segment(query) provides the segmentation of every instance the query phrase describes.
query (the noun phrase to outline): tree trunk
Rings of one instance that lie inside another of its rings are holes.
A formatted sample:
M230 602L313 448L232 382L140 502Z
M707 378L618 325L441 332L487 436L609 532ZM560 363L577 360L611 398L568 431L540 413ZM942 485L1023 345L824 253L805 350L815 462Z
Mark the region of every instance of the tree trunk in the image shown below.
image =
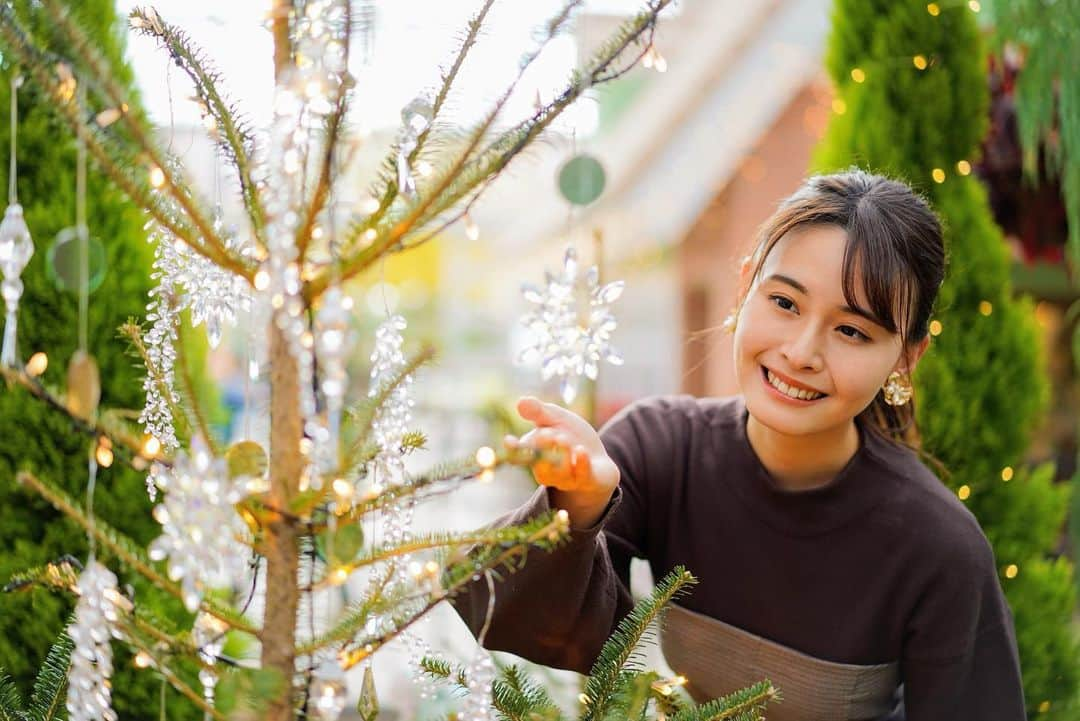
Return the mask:
M278 516L267 526L265 543L266 577L265 608L261 638L262 645L261 664L263 669L278 669L284 682L279 694L270 703L265 718L269 721L289 721L293 718L292 684L295 667L295 633L299 598L298 581L298 528L286 517ZM289 343L283 332L270 322L271 429L270 434L270 504L276 509L286 509L297 493L303 466L300 444L303 430L300 409L299 379L297 362L290 352ZM291 0L274 0L273 21L275 79L279 79L291 60L289 32Z

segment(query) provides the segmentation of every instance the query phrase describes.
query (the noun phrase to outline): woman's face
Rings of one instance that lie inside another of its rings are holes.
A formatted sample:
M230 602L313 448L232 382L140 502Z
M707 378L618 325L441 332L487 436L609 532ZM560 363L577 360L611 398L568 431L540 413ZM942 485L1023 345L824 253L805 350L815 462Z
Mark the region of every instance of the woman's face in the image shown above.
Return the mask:
M873 322L861 309L868 308L860 289L857 308L848 308L841 288L846 231L836 225L801 226L786 234L772 248L746 298L738 318L734 340L734 359L737 376L749 413L764 426L786 435L806 435L842 428L869 405L892 370L903 370L900 337ZM855 288L861 288L861 279L856 278ZM925 347L924 342L916 354L916 359Z

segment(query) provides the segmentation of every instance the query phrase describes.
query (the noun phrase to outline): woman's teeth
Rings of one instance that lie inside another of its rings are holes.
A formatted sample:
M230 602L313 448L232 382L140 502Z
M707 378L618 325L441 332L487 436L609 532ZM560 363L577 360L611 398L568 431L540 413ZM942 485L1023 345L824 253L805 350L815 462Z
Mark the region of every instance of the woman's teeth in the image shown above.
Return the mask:
M769 383L780 392L793 398L805 400L815 400L824 396L825 394L799 389L788 385L782 381L774 374L770 370L766 369L767 378Z

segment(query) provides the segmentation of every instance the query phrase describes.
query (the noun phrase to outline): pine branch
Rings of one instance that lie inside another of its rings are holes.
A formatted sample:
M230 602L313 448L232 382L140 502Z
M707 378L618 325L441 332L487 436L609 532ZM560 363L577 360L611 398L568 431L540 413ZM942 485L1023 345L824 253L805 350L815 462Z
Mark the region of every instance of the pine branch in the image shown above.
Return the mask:
M178 585L159 574L154 568L142 549L128 537L110 526L99 518L95 518L92 524L82 508L62 490L26 471L17 473L16 481L31 488L57 509L77 523L123 563L162 590L183 601L183 591ZM225 622L235 629L255 636L260 632L236 612L211 598L204 598L199 608Z
M523 672L516 666L510 666L502 671L502 678L496 678L492 685L492 697L493 707L505 721L557 721L563 717L558 706L551 700L546 691L530 679L522 676ZM466 671L462 666L453 666L445 660L433 657L424 657L420 663L420 669L436 680L450 681L463 690L468 690Z
M584 0L570 0L557 15L546 24L546 35L533 50L524 57L518 68L518 73L484 118L472 131L464 148L435 183L416 204L411 207L403 217L396 221L384 236L365 248L361 252L372 260L380 257L391 248L399 245L404 237L417 226L421 219L427 217L430 210L455 182L473 153L487 135L525 73L547 45L564 27L573 11ZM354 234L345 240L347 247L356 244L358 228L354 228Z
M352 644L360 647L347 656L346 668L353 666L369 656L426 614L441 601L453 595L468 583L475 574L504 567L511 571L515 570L515 562L521 563L530 547L549 550L566 539L569 531L568 518L564 512L545 514L518 526L506 528L506 540L503 544L481 547L472 554L457 559L443 570L441 590L433 592L401 593L381 597L377 602L367 603L347 614L331 629L297 649L298 655L307 655L333 644ZM395 626L392 631L374 637L370 636L355 638L357 632L363 629L371 615L382 610L398 610L417 603L424 603L418 610L409 609L400 619L394 619Z
M698 582L683 566L677 566L657 584L650 597L642 599L620 623L613 634L605 643L586 681L583 695L587 701L580 721L602 721L613 696L619 685L620 674L634 662L636 648L654 621L660 617L664 607L678 595Z
M0 2L0 36L18 63L26 69L32 79L52 101L51 107L85 145L105 173L128 197L132 202L144 210L158 223L196 252L252 282L254 271L238 260L201 241L199 232L181 219L170 216L145 180L135 175L134 170L140 164L113 145L97 127L87 120L91 115L62 83L46 70L54 65L45 54L28 40L28 35L18 22L9 4Z
M394 544L382 544L366 549L350 562L332 569L335 572L343 571L351 573L358 569L412 554L435 549L452 550L479 545L503 545L522 542L532 531L518 527L510 527L509 529L497 528L465 532L449 532L439 531L415 535L407 541ZM332 583L332 576L328 575L315 583L315 589L322 588Z
M214 255L211 259L221 267L246 269L246 261L231 252L206 213L196 202L188 187L173 173L156 142L146 119L139 114L130 112L121 112L120 119L127 127L135 144L163 174L164 182L161 188L175 199L195 227L199 235ZM57 0L42 0L48 9L55 23L67 37L70 46L80 58L97 83L103 87L108 98L114 107L126 107L124 91L117 82L108 61L100 55L89 39L76 24L72 22L66 7Z
M229 721L229 717L219 711L205 700L202 694L197 692L174 672L162 658L156 655L154 650L147 645L142 643L137 638L133 638L129 640L133 647L147 656L151 661L150 666L163 676L168 683L204 712L206 718L218 721Z
M134 467L156 461L163 462L159 459L151 458L142 455L142 444L140 439L107 422L110 410L99 411L99 418L95 421L72 413L58 392L47 387L37 378L29 375L24 371L0 365L0 374L10 384L19 385L37 398L43 401L51 408L67 417L76 431L91 438L102 437L109 438L118 457Z
M409 359L400 371L381 387L375 396L365 399L349 409L348 414L357 427L356 437L347 455L347 459L361 451L368 442L374 421L379 411L388 399L406 380L423 366L433 361L435 357L435 349L431 346L424 346L421 350ZM347 468L356 464L352 462L347 462Z
M464 165L453 181L428 207L423 216L405 230L421 229L470 195L470 206L511 161L589 88L617 78L633 66L633 62L623 68L613 70L614 65L628 48L653 29L659 13L674 0L649 0L645 10L623 25L613 38L598 51L587 65L585 72L575 72L569 84L560 96L514 128L504 133L477 156ZM305 292L308 298L318 297L332 281L342 282L365 270L384 254L414 247L434 237L454 220L439 226L437 230L412 243L405 243L404 232L383 226L372 243L345 257L338 268L323 270L308 283ZM365 220L366 227L376 227Z
M487 15L495 0L486 0L466 27L465 35L450 68L444 76L433 103L431 122L418 136L416 146L407 157L409 164L413 164L425 147L427 140L439 117L461 68L477 40ZM382 165L386 172L382 173L384 189L381 195L378 208L360 224L351 231L350 236L359 237L367 229L377 226L397 197L400 190L397 185L396 160L399 145L395 143Z
M266 212L252 174L252 158L255 148L253 136L247 123L238 119L233 106L229 105L220 93L217 86L223 76L211 65L202 49L195 46L187 34L176 26L162 20L155 10L152 20L143 8L136 8L130 13L131 24L137 31L154 38L167 49L172 60L188 75L194 86L196 95L215 122L218 132L218 143L227 158L235 167L240 181L241 193L252 227L254 237L261 246L266 247L265 229Z
M57 590L72 593L76 590L78 575L82 569L82 564L72 556L66 555L55 561L14 573L0 591L7 593L28 590L33 587L38 587L53 591Z
M35 680L34 687L30 701L28 718L34 721L52 721L66 716L65 705L65 695L74 643L65 630L59 636L50 649Z
M770 682L766 680L721 698L710 701L700 705L682 710L672 717L672 721L721 721L732 719L739 721L759 721L765 718L764 709L768 703L781 700L779 692Z
M22 700L17 688L10 676L0 666L0 721L30 721L23 708Z

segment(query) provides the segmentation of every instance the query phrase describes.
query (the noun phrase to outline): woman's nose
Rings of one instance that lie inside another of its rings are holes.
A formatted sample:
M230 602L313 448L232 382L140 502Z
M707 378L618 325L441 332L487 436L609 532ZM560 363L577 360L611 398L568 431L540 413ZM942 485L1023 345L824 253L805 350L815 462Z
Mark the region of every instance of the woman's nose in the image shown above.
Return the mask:
M819 336L816 328L813 324L807 323L801 328L799 333L783 348L782 354L792 367L804 370L821 371L823 364L819 346Z

